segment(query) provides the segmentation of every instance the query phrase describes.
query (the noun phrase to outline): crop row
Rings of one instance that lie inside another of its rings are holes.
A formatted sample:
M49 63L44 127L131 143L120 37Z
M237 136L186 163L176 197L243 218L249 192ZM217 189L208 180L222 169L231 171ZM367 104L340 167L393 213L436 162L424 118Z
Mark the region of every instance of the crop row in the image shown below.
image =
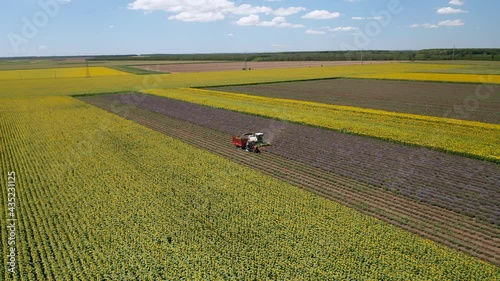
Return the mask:
M165 97L199 104L288 121L327 128L343 132L373 137L405 144L420 146L483 159L496 162L500 162L500 145L497 141L500 137L500 125L469 121L398 113L344 106L340 106L293 100L272 98L197 89L166 89L164 90L147 90L143 92Z
M456 252L330 201L192 146L68 97L55 98L14 100L7 104L0 104L0 128L2 136L10 136L1 140L0 175L14 169L18 177L19 228L18 233L18 273L14 280L101 280L105 279L138 280L191 279L202 280L239 279L380 279L441 280L446 279L496 279L500 274L497 267ZM5 209L6 195L2 191L0 208ZM2 223L2 246L6 241L6 228ZM11 279L3 266L0 273L3 279ZM2 260L7 258L6 248L2 248Z
M474 220L445 210L409 200L399 196L393 195L380 189L316 168L299 163L271 153L267 153L257 156L236 150L227 144L227 134L219 132L184 121L142 109L121 104L122 108L127 108L125 117L156 130L181 139L195 146L209 150L237 162L292 183L381 219L449 246L456 248L497 264L498 250L496 246L500 241L500 232L498 228ZM111 111L119 104L116 100L112 101L104 97L91 97L83 100L102 108Z
M266 139L274 144L268 150L273 153L305 164L310 165L375 186L393 191L418 201L438 206L497 224L500 223L498 216L499 209L497 188L500 181L500 170L496 164L420 148L412 147L363 137L344 134L330 130L300 125L196 104L150 95L132 93L106 96L116 102L125 103L226 133L227 135L238 134L242 131L259 131L266 134Z

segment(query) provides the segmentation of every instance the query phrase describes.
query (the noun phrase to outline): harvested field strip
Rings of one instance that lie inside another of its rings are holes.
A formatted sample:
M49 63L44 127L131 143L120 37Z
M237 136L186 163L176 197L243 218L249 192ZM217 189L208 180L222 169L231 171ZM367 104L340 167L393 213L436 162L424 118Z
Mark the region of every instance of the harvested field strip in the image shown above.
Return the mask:
M197 147L203 148L249 167L277 177L289 182L398 226L498 265L500 231L498 227L485 223L439 208L416 202L371 186L340 176L267 152L258 155L246 153L227 144L229 139L227 134L213 130L184 121L132 106L127 106L109 98L97 97L84 97L80 99L112 112L119 107L121 113L127 118L145 126L178 138Z
M342 105L382 110L386 111L443 117L489 123L500 124L500 95L495 95L496 92L500 92L500 85L482 85L424 82L353 79L330 79L323 80L253 85L227 86L209 89L220 91L255 95L268 97L300 100L327 104Z
M137 65L136 67L141 69L158 71L169 72L210 72L221 71L242 70L245 66L249 69L253 70L260 69L285 68L297 68L312 67L335 66L355 65L359 65L359 62L349 61L289 61L267 62L258 62L250 61L248 62L225 62L207 63L175 64ZM384 61L369 61L365 64L388 64L394 62Z
M457 74L435 73L424 73L414 72L406 73L403 72L399 73L368 74L351 75L350 77L360 78L377 79L403 80L418 81L427 81L450 82L466 83L483 84L500 84L500 75L480 74Z
M168 90L147 90L143 92L184 101L272 118L336 130L346 133L362 135L410 145L420 146L500 163L500 125L470 121L397 113L343 106L339 106L294 100L270 98L198 89L170 89Z
M0 104L0 163L1 175L14 168L17 175L20 223L18 229L20 266L16 280L229 280L249 279L324 280L334 278L341 280L395 279L420 280L463 280L494 279L500 275L500 268L442 246L300 189L284 182L182 142L69 97L52 97L43 99L23 99ZM0 279L11 279L3 266L0 270ZM1 224L3 244L7 235L6 224ZM1 207L5 209L6 193L0 194ZM253 156L252 163L258 163L260 158ZM2 247L5 262L8 250ZM180 127L190 135L195 131Z
M334 131L295 124L190 103L156 96L134 93L136 94L110 95L111 99L184 120L231 135L241 133L242 128L252 131L260 131L266 134L266 139L274 144L268 149L273 153L347 177L398 193L418 201L421 201L496 224L500 224L498 212L500 212L498 187L500 183L500 167L496 164L420 148L406 146L368 138L339 133Z

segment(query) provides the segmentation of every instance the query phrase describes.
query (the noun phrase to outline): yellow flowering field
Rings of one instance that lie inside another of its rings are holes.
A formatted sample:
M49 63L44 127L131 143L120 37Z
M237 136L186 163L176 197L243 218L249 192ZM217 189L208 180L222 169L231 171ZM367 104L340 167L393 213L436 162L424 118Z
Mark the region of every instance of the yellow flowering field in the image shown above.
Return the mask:
M350 76L356 78L379 79L401 80L422 81L452 82L474 83L481 84L487 83L490 84L500 84L500 75L476 74L459 74L437 73L416 73L412 72L408 73L401 72L399 73L385 73L363 74L358 74Z
M500 125L470 121L392 112L346 106L331 105L312 102L249 95L198 89L159 89L143 91L147 93L190 102L252 114L327 128L349 133L369 136L411 145L416 145L493 161L500 161Z
M229 85L283 81L348 77L361 74L368 75L374 74L416 71L437 71L457 67L452 65L429 64L389 63L387 64L359 65L278 69L266 69L246 71L207 72L199 73L184 73L149 75L113 75L116 70L110 70L110 76L100 76L92 74L92 78L85 78L86 71L79 72L78 76L54 78L54 70L49 70L44 75L45 79L33 79L20 82L18 71L0 71L0 78L2 85L0 89L0 98L11 97L45 96L126 91L160 88L172 88Z
M57 68L43 69L9 70L4 70L0 71L0 80L17 80L18 84L20 80L45 79L77 78L83 78L87 77L87 67L76 67L74 68ZM89 67L90 77L112 76L128 76L132 74L105 67ZM56 84L58 80L56 80L51 82Z
M17 242L18 280L263 280L499 280L500 268L450 249L361 213L230 161L69 97L38 97L25 99L4 99L0 105L0 136L0 155L0 175L15 170L19 223L16 228ZM6 242L7 226L1 223L2 242ZM2 191L1 209L5 210L7 199ZM1 266L0 276L7 279L6 266ZM8 254L8 247L1 247L4 259ZM1 211L0 220L5 221L6 212Z

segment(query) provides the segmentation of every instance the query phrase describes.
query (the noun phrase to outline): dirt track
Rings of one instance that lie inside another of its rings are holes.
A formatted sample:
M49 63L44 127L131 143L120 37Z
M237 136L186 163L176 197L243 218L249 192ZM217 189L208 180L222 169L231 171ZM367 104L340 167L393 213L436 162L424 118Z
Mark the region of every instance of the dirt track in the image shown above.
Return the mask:
M211 129L182 120L148 110L124 104L117 100L102 96L79 98L85 101L111 112L117 111L126 118L153 129L177 138L197 147L208 149L217 154L242 164L279 178L388 222L443 244L460 250L498 265L500 231L498 227L437 207L415 201L349 178L301 163L273 153L265 152L260 155L251 154L235 148L228 144L230 139L227 133Z
M221 71L242 70L245 66L245 62L221 62L217 63L196 63L174 64L146 65L138 65L133 67L154 71L175 73L180 72L212 72ZM285 61L281 62L247 62L247 68L254 69L292 68L305 67L314 67L329 66L348 65L359 64L362 62L356 61ZM391 63L390 61L365 61L364 64L370 64Z

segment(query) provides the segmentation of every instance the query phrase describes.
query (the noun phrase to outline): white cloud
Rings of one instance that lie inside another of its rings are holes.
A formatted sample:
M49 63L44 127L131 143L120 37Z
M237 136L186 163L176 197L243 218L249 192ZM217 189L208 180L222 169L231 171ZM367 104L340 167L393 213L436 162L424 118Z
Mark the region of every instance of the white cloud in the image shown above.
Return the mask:
M297 28L301 28L305 26L298 24L294 24L288 23L284 17L276 17L269 21L264 21L259 24L259 26L269 26L282 27Z
M464 2L460 0L452 0L448 3L452 5L457 5L459 6L464 5Z
M229 10L230 13L240 15L248 15L260 13L269 14L272 12L272 9L268 7L262 6L252 6L248 4L240 4L242 5L236 7Z
M262 13L265 14L270 14L274 11L270 7L262 6L254 6L247 4L236 5L235 2L226 0L142 0L136 0L128 5L128 9L135 10L142 10L148 13L155 11L165 11L171 13L175 13L175 15L169 16L169 19L174 20L178 20L190 22L204 22L215 21L224 19L228 15L250 15Z
M413 24L409 26L412 28L416 28L420 27L427 28L436 28L439 26L435 24L425 23L423 24Z
M467 13L469 12L461 9L458 9L450 7L441 7L443 8L439 8L437 11L438 14L454 14L463 13Z
M257 15L251 15L249 16L240 18L239 20L235 22L235 24L243 26L250 26L259 24L260 20L259 16Z
M439 22L438 25L443 26L462 26L466 23L463 20L459 19L455 20L447 20Z
M171 20L178 20L188 22L209 22L219 20L221 20L225 18L224 14L219 12L206 12L204 13L182 12L178 14L173 16L169 16L168 19Z
M328 30L334 32L348 31L352 31L359 30L359 28L351 26L345 26L343 27L338 27L330 29Z
M301 11L307 10L303 7L290 7L288 8L280 8L276 10L274 10L273 14L277 16L287 16L295 14Z
M41 45L37 48L40 50L45 50L46 48L46 46L45 45Z
M350 19L357 20L382 20L385 18L383 17L353 17Z
M458 26L462 26L466 23L463 20L459 19L455 20L448 20L442 21L437 24L423 23L425 24L413 24L409 26L412 28L420 28L418 27L427 28L437 28L440 26L447 26L451 27Z
M280 26L278 25L286 24L286 19L283 17L276 17L269 21L263 21L258 24L260 26Z
M240 18L238 21L234 22L234 24L244 26L253 26L274 27L278 27L297 28L301 28L305 26L298 24L296 24L288 23L284 17L275 17L270 21L261 21L259 16L257 15L251 15L249 16Z
M315 10L303 16L302 18L309 19L331 19L336 18L340 16L340 13L336 12L329 12L325 10Z
M109 28L112 29L114 28L114 25L110 25Z
M324 35L325 33L324 31L309 29L305 31L305 34L316 35Z
M232 37L235 35L232 33L228 33L227 36Z
M372 17L352 17L352 20L382 20L385 18L382 16L376 16Z

